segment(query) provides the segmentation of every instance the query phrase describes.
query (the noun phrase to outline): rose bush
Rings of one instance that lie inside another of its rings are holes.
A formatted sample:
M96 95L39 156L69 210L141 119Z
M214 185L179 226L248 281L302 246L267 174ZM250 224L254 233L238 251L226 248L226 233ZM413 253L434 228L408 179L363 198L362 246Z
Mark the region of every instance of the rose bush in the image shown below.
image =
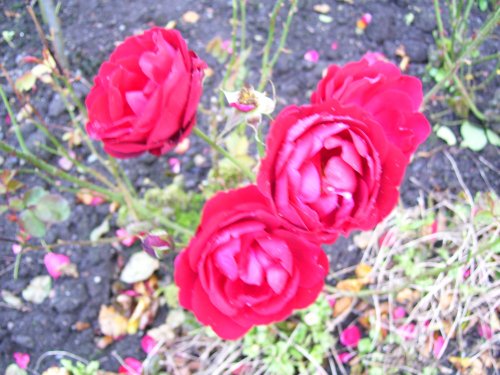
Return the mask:
M381 55L373 54L368 54L359 61L349 63L342 67L335 65L329 67L325 76L318 84L316 91L312 94L311 103L318 103L335 99L343 105L354 105L368 112L379 122L389 141L398 147L409 160L411 155L428 136L431 129L429 123L423 114L418 112L423 99L422 84L418 78L402 74L399 68L391 63L379 60Z
M254 184L244 188L217 194L206 203L203 210L200 227L188 246L177 258L175 264L175 281L180 289L180 302L183 307L192 311L200 322L211 327L221 338L236 339L242 336L254 325L267 324L285 319L296 309L303 308L314 302L323 286L328 267L328 260L319 245L283 228L278 217L271 212L267 202Z
M102 141L106 152L116 158L128 158L137 156L147 151L158 156L168 151L189 134L195 123L197 107L202 93L203 69L207 66L196 54L188 49L186 43L179 32L155 27L137 36L129 37L113 51L108 61L104 62L94 80L94 84L86 100L89 119L86 128L91 137Z
M407 164L407 158L385 135L381 124L364 111L356 107L343 107L334 100L329 102L299 107L291 106L284 109L273 122L266 143L266 156L262 161L258 177L258 185L263 194L269 199L274 210L289 227L299 231L304 235L329 243L334 242L340 233L346 234L355 229L371 229L391 211L398 201L400 184Z

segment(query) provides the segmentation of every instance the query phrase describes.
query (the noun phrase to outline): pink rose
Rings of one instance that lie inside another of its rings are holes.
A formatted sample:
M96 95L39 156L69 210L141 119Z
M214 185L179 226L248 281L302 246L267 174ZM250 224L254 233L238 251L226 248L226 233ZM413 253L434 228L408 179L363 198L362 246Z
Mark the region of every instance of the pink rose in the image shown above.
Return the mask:
M284 229L279 218L270 211L266 200L259 192L255 185L216 195L205 204L199 228L186 249L175 260L175 281L180 289L180 304L185 308L191 310L201 323L209 326L223 339L236 339L242 336L255 325L268 324L286 319L295 309L304 308L314 301L323 287L328 268L328 260L319 245Z
M312 94L311 103L319 103L335 99L343 105L356 106L371 114L375 120L379 122L388 140L401 150L408 159L428 136L431 129L428 121L419 111L423 99L422 84L418 78L402 74L398 67L391 63L378 60L374 54L369 54L359 61L349 63L342 67L335 65L330 66L325 77L318 83L316 91Z
M129 37L115 49L108 61L104 62L94 80L94 85L86 99L89 118L86 130L94 138L102 141L106 152L117 158L128 158L137 156L147 151L157 156L161 155L173 148L189 134L196 122L196 112L202 91L203 70L207 65L192 52L188 50L186 43L178 31L155 27L140 35Z
M354 229L371 229L385 217L396 206L399 196L399 187L408 161L400 150L388 140L380 124L368 114L355 107L343 107L334 101L301 107L292 106L285 108L274 121L267 139L266 156L262 161L258 177L258 185L263 194L269 199L274 210L288 227L300 232L304 235L329 243L333 243L340 233L347 234Z

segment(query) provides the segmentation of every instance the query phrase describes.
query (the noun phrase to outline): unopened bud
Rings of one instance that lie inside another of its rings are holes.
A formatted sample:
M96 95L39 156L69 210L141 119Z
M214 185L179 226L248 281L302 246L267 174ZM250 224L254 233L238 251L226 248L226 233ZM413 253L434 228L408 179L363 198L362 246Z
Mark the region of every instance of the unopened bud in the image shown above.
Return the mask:
M154 230L143 238L142 243L143 250L149 255L155 258L163 258L168 252L173 251L175 247L174 242L171 237L166 231L162 230Z

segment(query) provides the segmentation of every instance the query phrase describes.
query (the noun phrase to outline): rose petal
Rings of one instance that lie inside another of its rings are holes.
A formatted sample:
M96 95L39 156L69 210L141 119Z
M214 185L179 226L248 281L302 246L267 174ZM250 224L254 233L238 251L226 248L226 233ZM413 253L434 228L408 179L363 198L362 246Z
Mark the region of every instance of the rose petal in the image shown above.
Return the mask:
M348 327L342 331L340 337L340 341L344 346L349 347L357 347L358 344L361 338L361 332L357 326L353 325Z
M65 266L71 263L70 259L67 255L50 252L44 255L44 263L49 275L55 279L59 278L62 274L61 269Z

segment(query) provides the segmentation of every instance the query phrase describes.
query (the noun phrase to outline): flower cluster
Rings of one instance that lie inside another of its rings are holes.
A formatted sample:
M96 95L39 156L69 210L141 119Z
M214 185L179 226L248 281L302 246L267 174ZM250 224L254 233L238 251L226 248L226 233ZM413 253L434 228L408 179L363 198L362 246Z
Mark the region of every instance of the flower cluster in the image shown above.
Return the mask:
M370 56L344 66L331 65L307 105L285 107L272 123L266 144L266 154L261 163L256 184L217 194L205 204L197 232L175 261L175 282L180 287L180 305L192 311L200 322L211 327L223 339L237 339L255 325L267 324L285 319L296 309L304 308L313 302L323 288L329 262L320 244L330 243L356 229L367 230L372 228L391 212L399 199L399 187L411 156L430 133L429 123L418 110L423 99L421 82L417 78L403 75L394 64ZM160 156L189 134L194 125L196 108L200 99L204 62L189 50L178 32L156 28L124 41L101 68L87 102L89 113L88 133L104 142L105 151L116 157L131 157L147 151Z

